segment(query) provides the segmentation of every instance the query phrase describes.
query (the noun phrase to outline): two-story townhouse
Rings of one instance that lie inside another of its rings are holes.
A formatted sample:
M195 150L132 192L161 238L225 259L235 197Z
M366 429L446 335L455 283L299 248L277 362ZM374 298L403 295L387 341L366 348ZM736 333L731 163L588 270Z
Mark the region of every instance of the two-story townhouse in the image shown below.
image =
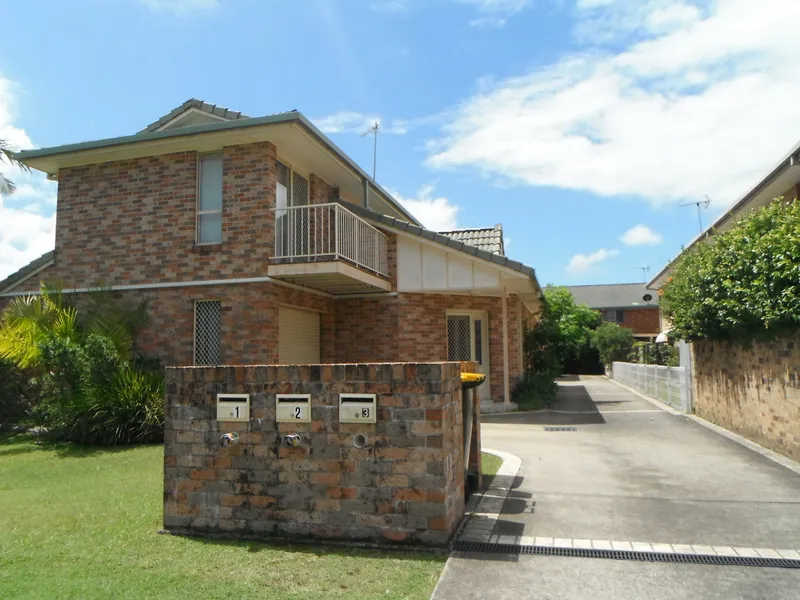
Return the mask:
M643 283L592 285L571 286L567 288L572 294L576 304L585 304L594 309L599 311L604 321L615 323L632 331L636 340L654 342L660 331L660 315L658 303L658 295L647 289Z
M489 380L482 393L484 401L510 402L510 390L522 371L522 332L525 323L534 319L543 297L533 269L504 256L501 228L440 234L423 228L420 223L297 110L256 118L191 99L135 135L20 152L18 159L58 181L56 248L0 283L0 306L14 296L35 293L43 279L73 294L104 286L133 299L148 299L152 321L138 341L139 347L170 365L205 364L287 364L461 360L475 360Z

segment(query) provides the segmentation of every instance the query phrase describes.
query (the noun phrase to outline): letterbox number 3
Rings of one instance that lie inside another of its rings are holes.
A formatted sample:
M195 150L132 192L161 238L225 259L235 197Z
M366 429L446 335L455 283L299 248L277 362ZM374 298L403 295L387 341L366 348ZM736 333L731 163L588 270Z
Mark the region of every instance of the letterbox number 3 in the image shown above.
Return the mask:
M361 416L364 418L368 418L369 416L369 408L363 408L361 411Z

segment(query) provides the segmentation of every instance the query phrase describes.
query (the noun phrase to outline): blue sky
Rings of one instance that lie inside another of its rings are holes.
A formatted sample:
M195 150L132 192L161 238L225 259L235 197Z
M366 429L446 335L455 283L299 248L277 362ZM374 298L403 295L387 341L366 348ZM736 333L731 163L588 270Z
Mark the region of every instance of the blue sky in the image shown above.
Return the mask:
M713 202L703 216L706 226L771 169L800 137L800 70L798 66L800 3L782 0L238 0L29 0L4 6L4 47L0 59L0 137L22 147L43 147L133 133L192 96L255 116L298 108L368 171L372 165L372 143L358 135L375 120L381 121L376 178L429 227L441 229L503 224L508 255L534 267L542 283L576 284L641 281L645 265L653 275L698 233L696 209L678 205L710 196ZM53 247L55 186L39 174L9 173L20 187L15 195L0 199L0 279Z

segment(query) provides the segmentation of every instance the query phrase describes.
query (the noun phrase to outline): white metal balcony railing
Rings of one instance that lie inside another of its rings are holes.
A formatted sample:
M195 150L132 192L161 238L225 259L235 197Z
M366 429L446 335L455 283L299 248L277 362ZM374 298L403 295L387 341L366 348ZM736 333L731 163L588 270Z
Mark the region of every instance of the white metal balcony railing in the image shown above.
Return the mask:
M343 260L383 276L388 276L387 238L383 233L338 203L328 203L275 209L275 258L280 262L316 262L328 260Z

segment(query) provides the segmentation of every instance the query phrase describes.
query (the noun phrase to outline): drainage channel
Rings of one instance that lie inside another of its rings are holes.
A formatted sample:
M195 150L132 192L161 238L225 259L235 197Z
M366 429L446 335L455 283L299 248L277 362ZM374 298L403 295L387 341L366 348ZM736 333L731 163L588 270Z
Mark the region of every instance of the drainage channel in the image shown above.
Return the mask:
M748 567L763 567L800 569L800 560L773 558L693 554L599 549L566 548L526 545L463 541L457 541L454 546L455 551L499 554L538 555L586 558L593 558L636 561Z

